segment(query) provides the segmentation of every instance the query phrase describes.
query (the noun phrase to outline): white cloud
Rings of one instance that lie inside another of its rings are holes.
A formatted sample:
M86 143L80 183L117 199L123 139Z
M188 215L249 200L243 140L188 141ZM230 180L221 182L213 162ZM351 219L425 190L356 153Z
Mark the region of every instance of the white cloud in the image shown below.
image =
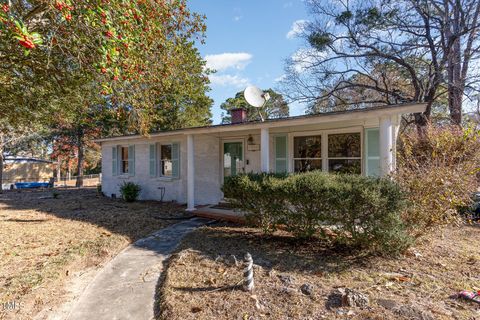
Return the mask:
M243 88L247 87L250 83L249 79L240 77L241 76L235 75L224 74L222 75L213 74L208 76L210 80L213 85L224 86L228 86L238 88Z
M284 74L282 74L282 75L274 79L274 82L281 82L286 79L286 75Z
M296 37L301 34L304 30L308 21L306 20L298 20L294 22L293 22L292 26L290 30L286 35L287 40L288 39L292 39Z
M246 65L248 65L253 57L251 54L243 52L239 53L225 53L205 56L206 63L206 67L213 69L217 71L223 71L231 68L235 69L240 70L244 69Z
M243 17L244 16L234 16L233 20L236 22L240 21Z
M293 6L293 2L289 1L290 2L287 2L283 4L283 8L289 8Z

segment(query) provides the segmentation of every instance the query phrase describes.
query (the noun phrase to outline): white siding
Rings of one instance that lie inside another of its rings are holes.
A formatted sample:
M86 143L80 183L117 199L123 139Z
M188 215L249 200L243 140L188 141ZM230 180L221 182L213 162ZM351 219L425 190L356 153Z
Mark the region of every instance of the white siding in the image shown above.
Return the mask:
M157 187L165 187L165 194L164 201L176 201L180 203L186 203L187 184L187 156L186 151L187 143L185 134L179 134L162 137L148 138L139 138L124 140L120 139L102 142L102 190L108 196L115 194L120 198L119 185L124 181L132 181L141 185L142 189L140 198L160 200L160 191ZM224 140L240 140L244 142L244 164L245 172L257 172L261 170L260 151L248 151L248 136L253 137L253 144L260 145L260 130L245 130L240 132L227 132L215 134L194 134L195 158L195 205L217 203L223 196L220 189L222 181L223 168L222 159L222 144ZM150 176L150 162L149 145L157 143L175 143L180 143L180 179L168 179ZM344 129L353 127L360 128L361 132L365 128L378 127L378 118L363 120L355 120L304 126L288 126L270 129L269 147L270 151L270 170L274 171L275 163L274 136L280 134L288 135L293 133L319 130ZM112 147L116 145L127 146L135 143L135 176L112 175ZM290 151L289 158L292 156Z

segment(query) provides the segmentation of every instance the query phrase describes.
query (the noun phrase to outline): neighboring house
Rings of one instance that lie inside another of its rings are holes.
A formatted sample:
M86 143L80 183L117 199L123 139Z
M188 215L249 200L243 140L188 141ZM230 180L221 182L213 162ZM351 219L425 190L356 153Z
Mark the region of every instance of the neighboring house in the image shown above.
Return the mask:
M51 161L36 158L26 157L6 157L4 163L2 185L3 189L9 189L17 182L48 182L53 176L54 166Z
M293 117L257 122L245 122L245 112L240 109L234 110L232 116L233 124L217 125L153 133L148 136L132 135L106 138L97 140L102 149L102 190L107 196L119 195L119 186L125 181L132 181L142 186L141 199L161 199L163 187L166 201L172 200L187 204L189 210L194 210L196 205L215 204L222 200L221 186L225 176L246 172L293 172L313 170L320 170L332 172L347 172L368 175L387 175L395 166L395 153L397 134L402 114L421 112L425 110L425 104L403 104L405 105L382 106L359 110L326 113Z

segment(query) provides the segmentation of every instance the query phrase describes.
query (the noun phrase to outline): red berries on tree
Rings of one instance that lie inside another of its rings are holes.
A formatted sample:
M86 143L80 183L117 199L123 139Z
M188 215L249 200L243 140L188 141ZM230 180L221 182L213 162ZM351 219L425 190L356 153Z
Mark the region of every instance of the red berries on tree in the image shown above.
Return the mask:
M19 44L29 50L35 48L35 44L34 43L31 39L26 36L23 36L23 40L19 40Z

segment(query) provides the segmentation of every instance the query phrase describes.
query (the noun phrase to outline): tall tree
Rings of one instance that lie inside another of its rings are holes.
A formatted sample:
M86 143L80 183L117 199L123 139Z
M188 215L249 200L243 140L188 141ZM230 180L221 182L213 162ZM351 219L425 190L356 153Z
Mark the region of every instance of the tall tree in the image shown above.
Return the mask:
M471 64L479 58L480 50L479 32L480 22L480 4L479 0L449 1L426 0L370 1L311 0L308 4L314 20L306 25L303 35L309 43L309 47L298 51L287 64L286 92L291 99L307 102L316 102L326 99L344 99L342 93L349 90L361 90L371 99L364 99L367 104L392 104L404 102L425 102L427 106L425 113L415 115L417 125L422 126L429 120L434 102L443 95L447 94L451 120L455 124L461 124L462 102L464 97L479 90L480 71ZM393 74L399 75L402 80L402 85L388 77ZM358 102L345 100L345 104Z
M110 113L104 99L93 91L91 87L96 85L92 82L86 83L79 83L68 88L64 97L57 98L52 103L57 105L58 113L51 123L53 146L52 158L57 159L62 157L67 160L73 156L77 159L76 174L77 178L76 183L76 187L82 187L85 163L85 156L87 148L93 149L98 148L95 144L93 140L108 132L109 127L106 124L105 119ZM81 80L86 80L82 76Z
M289 107L283 96L272 89L265 90L270 96L270 101L269 99L263 108L257 108L249 105L245 99L243 91L237 92L234 98L229 98L221 104L220 108L226 112L222 114L222 123L231 123L231 117L229 113L231 109L240 108L244 108L247 112L247 121L257 121L261 119L260 112L264 119L272 119L285 117L289 117Z
M26 86L32 86L49 84L50 96L62 96L64 87L71 84L71 77L86 76L96 84L96 92L117 101L112 106L123 106L128 105L140 131L147 132L150 126L150 112L155 108L162 93L169 90L173 84L182 81L187 84L192 77L196 77L185 64L185 44L198 40L203 42L203 35L205 30L204 17L189 11L184 0L168 1L104 0L42 0L38 1L12 0L2 0L2 10L0 10L0 64L3 70L0 85L12 88L12 94L22 95L12 84L13 78L20 78ZM0 105L1 116L8 115L10 109ZM202 77L203 83L208 85L208 77ZM26 78L33 78L27 84Z
M12 0L0 0L0 69L0 116L12 126L20 120L26 121L36 115L42 114L54 124L55 133L72 142L70 153L78 156L77 171L80 185L83 172L83 150L101 130L95 130L94 126L113 129L112 123L120 124L116 133L138 132L145 133L152 129L188 126L209 123L211 101L206 95L209 82L204 69L205 64L194 45L198 41L204 43L205 17L189 11L184 0L168 1L104 0L42 0L38 1ZM100 120L98 112L107 109L116 116Z

